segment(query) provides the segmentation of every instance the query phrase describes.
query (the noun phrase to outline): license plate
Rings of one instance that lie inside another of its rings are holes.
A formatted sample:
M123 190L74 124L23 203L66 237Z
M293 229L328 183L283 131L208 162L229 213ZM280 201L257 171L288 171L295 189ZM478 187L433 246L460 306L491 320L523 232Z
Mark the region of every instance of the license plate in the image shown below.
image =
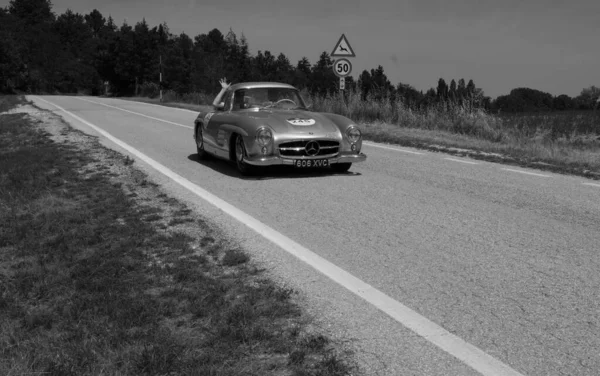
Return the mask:
M328 167L329 165L329 160L327 159L314 159L312 160L295 160L294 162L294 166L296 167L303 168L324 167Z

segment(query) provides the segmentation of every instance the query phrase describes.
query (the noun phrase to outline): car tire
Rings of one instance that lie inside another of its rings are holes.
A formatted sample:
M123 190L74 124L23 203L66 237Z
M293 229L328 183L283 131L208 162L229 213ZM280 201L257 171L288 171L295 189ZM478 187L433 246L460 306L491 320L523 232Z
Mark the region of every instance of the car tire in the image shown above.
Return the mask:
M197 156L198 160L204 160L208 158L208 153L205 151L204 146L202 134L202 125L199 125L196 131L196 138Z
M236 133L234 145L235 149L235 161L237 169L243 176L250 176L255 174L256 170L254 166L247 164L244 160L247 156L246 148L245 147L242 136Z
M332 164L331 167L335 172L347 172L350 168L352 164L353 163L334 163L336 164Z

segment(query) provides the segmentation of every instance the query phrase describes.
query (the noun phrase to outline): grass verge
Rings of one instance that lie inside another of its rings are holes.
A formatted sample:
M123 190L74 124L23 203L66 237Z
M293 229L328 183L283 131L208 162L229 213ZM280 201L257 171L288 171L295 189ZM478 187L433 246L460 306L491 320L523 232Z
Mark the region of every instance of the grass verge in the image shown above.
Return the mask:
M294 299L295 291L273 284L242 249L234 247L204 219L164 193L134 166L131 159L104 148L93 138L60 124L59 131L49 133L50 125L38 126L28 114L15 112L0 115L0 375L42 374L49 375L346 375L356 371L349 354L336 350L335 344L313 328ZM0 97L0 109L6 110L24 101L15 97Z
M600 142L593 136L587 137L581 136L581 145L573 146L569 141L562 139L551 141L540 139L516 139L512 141L495 142L470 136L442 130L433 130L401 127L384 123L366 124L359 125L365 140L411 147L460 156L467 156L475 159L537 169L559 173L576 175L600 181Z

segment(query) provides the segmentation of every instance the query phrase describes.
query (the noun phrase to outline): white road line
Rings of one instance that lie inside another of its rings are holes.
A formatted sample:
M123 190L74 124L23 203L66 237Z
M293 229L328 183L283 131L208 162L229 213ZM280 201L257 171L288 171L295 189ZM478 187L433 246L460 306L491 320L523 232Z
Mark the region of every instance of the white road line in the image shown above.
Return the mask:
M142 104L150 106L160 107L165 108L169 108L182 111L198 114L200 111L196 111L190 110L183 108L169 106L165 106L152 103L149 103L140 101L121 99L118 100L123 101L139 104Z
M600 184L592 183L581 183L584 185L592 186L596 187L600 187Z
M476 347L451 333L370 285L309 250L223 200L198 186L105 131L74 114L44 99L39 98L93 129L111 141L151 166L158 171L250 228L334 281L379 309L409 329L444 351L460 360L484 376L511 375L517 376L522 374Z
M479 163L473 162L459 159L451 158L444 158L444 159L452 161L464 163L468 164L477 165L481 163Z
M393 150L395 151L408 153L413 154L421 155L425 153L423 153L407 150L394 147L390 147L379 144L376 143L363 141L363 145L371 146L380 148L385 149Z
M537 176L544 177L551 177L550 175L538 174L536 173L528 172L520 170L511 169L507 168L500 168L503 170L515 172L525 174Z
M150 116L136 112L124 109L119 107L106 104L99 102L81 98L77 97L73 97L73 98L91 103L99 104L100 105L111 108L126 112L144 117L154 120L174 125L186 128L193 129L193 127L177 123L162 119Z

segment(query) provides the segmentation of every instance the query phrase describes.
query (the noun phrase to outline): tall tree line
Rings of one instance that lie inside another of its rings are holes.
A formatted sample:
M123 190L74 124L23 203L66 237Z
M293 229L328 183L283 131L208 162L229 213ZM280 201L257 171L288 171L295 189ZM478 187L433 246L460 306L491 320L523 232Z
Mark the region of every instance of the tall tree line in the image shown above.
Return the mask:
M83 92L94 95L104 93L108 87L113 95L151 94L159 92L159 71L163 78L162 87L179 93L200 92L213 92L219 89L218 79L225 77L234 82L251 81L275 81L286 82L317 95L328 95L336 92L339 80L332 71L333 59L324 51L314 65L305 56L294 65L283 53L275 54L267 50L251 55L245 35L238 36L231 28L225 35L218 28L191 38L184 33L173 35L165 23L151 28L144 19L131 26L127 21L118 27L110 15L107 19L97 9L83 15L68 10L59 16L54 14L50 0L12 0L6 8L0 8L0 92L67 93ZM561 110L593 108L600 93L599 89L592 86L575 99L562 94L556 97L533 89L519 88L493 101L471 80L451 80L449 84L441 77L436 88L432 87L424 93L405 83L392 84L380 64L377 68L363 71L356 81L351 77L347 77L347 91L357 91L363 100L399 102L413 108L422 108L458 105L467 107L507 111L528 111Z

